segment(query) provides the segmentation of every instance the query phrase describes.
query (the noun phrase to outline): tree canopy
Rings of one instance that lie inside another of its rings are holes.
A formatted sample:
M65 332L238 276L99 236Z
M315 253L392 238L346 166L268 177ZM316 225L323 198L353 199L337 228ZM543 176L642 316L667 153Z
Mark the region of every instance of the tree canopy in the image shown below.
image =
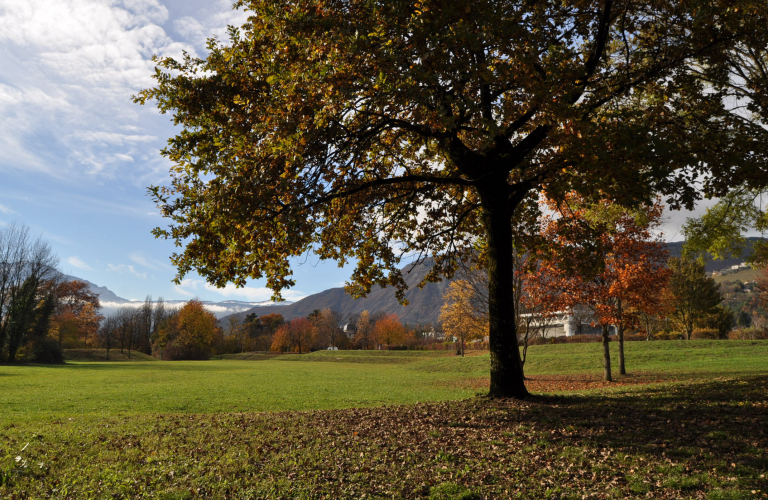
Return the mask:
M527 2L506 0L411 1L239 0L235 5L253 12L246 25L230 28L228 42L210 39L207 58L159 59L155 87L141 92L136 101L155 100L183 129L163 152L174 164L171 185L150 188L171 227L155 229L156 236L172 239L185 249L172 257L181 278L193 268L213 284L244 284L248 278L264 278L276 294L292 284L289 259L311 250L321 258L357 262L347 289L362 296L374 285L393 285L402 300L406 282L397 266L402 255L433 256L436 262L426 281L449 275L482 244L488 266L492 396L525 396L514 324L512 251L515 238L513 228L542 190L555 199L570 191L637 205L661 191L673 207L691 206L699 196L693 180L708 174L706 189L715 194L728 190L726 179L764 176L766 142L757 139L766 132L733 112L726 101L728 57L740 43L753 43L765 25L765 1L751 0L688 2L661 0L652 2L593 0Z

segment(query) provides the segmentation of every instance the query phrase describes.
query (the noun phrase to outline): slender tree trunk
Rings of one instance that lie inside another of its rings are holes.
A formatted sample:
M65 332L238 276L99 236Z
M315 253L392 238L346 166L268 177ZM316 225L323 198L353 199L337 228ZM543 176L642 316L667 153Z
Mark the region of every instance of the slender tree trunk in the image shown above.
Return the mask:
M618 328L617 329L618 338L619 356L619 370L621 375L626 375L625 361L624 348L624 330L623 326Z
M610 352L609 345L610 340L609 337L609 325L602 325L602 342L603 346L604 366L604 377L605 381L612 381L611 366Z
M487 233L489 290L489 347L491 364L490 373L490 387L489 396L494 397L510 397L520 399L526 398L529 394L525 386L515 324L514 297L513 289L514 275L512 256L513 252L513 240L511 222L513 207L504 195L490 191L486 197L481 189L480 194L483 204L483 215L484 223ZM505 179L497 180L496 189L500 186L508 187ZM489 191L495 187L489 186Z

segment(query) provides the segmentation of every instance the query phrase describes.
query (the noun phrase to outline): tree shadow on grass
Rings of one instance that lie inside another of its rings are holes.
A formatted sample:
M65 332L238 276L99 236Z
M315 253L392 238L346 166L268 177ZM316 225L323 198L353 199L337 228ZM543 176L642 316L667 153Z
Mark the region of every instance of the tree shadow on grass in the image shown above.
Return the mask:
M206 488L211 497L227 497L225 488L248 489L252 498L381 498L421 499L448 483L459 484L481 498L594 498L719 499L764 498L768 465L768 374L636 388L631 391L561 396L537 396L525 401L473 398L462 401L304 412L240 412L205 414L154 414L118 419L74 433L66 427L45 430L51 452L62 458L41 481L17 482L17 492L46 491L66 474L85 482L91 477L81 470L110 463L113 470L126 470L125 479L142 481L157 477L158 464L175 464L183 456L185 473L173 477L173 486L187 490ZM13 446L20 449L28 439L17 434ZM206 474L213 469L222 476L213 482ZM136 460L143 455L153 460ZM274 478L291 478L277 483Z
M523 419L531 422L557 440L579 446L587 441L591 446L628 454L686 462L685 470L725 472L734 474L728 479L738 481L737 475L759 480L768 488L768 482L764 475L768 470L768 374L735 378L721 377L709 382L700 381L644 388L632 392L566 396L535 396L524 404Z

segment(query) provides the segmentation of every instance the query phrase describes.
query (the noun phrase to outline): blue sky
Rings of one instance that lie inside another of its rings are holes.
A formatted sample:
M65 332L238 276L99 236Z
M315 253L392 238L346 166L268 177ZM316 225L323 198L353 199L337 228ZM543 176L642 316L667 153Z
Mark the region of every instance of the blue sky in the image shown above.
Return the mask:
M223 38L227 24L241 25L247 15L231 9L231 0L0 0L0 211L0 223L21 222L50 241L61 262L61 270L109 288L124 298L141 299L148 294L182 300L194 296L207 300L267 301L272 293L260 282L252 282L244 289L215 289L193 274L178 287L171 282L176 270L167 261L174 248L171 243L153 238L151 228L166 224L146 194L147 186L165 183L170 165L158 152L175 132L168 116L160 115L154 107L133 105L130 95L153 85L151 55L180 55L183 50L204 57L206 38L216 34ZM297 286L284 295L290 301L338 285L348 278L351 269L339 269L335 263L311 258L294 269ZM675 213L665 228L668 240L678 240L680 223L686 214Z
M231 1L85 0L0 0L0 189L0 223L21 222L51 242L64 271L109 288L124 298L140 299L149 294L177 300L197 296L206 300L268 300L271 294L260 282L252 282L244 289L207 287L198 276L191 276L179 287L171 282L176 270L167 261L174 248L171 243L153 238L151 228L165 223L146 194L146 186L167 182L169 163L157 153L175 132L168 116L160 115L154 107L134 105L129 96L153 84L151 55L180 55L183 49L203 57L206 37L225 34L227 24L241 25L247 16L231 9ZM296 287L284 295L293 300L343 283L350 271L310 258L306 264L295 267Z

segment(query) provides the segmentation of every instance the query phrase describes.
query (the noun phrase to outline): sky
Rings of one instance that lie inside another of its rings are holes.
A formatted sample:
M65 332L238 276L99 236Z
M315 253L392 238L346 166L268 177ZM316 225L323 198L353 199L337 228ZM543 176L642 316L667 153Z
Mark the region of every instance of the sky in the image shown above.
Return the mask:
M59 258L61 271L106 287L126 299L142 299L147 295L175 299L265 301L272 295L262 281L250 281L244 289L212 287L197 275L190 275L178 286L171 282L177 272L168 261L175 248L171 242L155 239L150 230L167 224L147 195L147 186L168 184L170 163L158 153L176 132L169 115L161 115L153 105L138 106L130 98L140 90L154 85L152 55L179 56L184 51L204 58L206 38L216 35L225 40L226 25L242 25L248 14L231 9L231 0L0 0L0 225L14 222L27 225L33 233L49 241ZM295 287L283 294L290 301L340 285L351 275L351 266L341 270L334 262L323 262L311 256L294 265ZM670 213L664 231L668 241L681 240L680 228L688 213Z

